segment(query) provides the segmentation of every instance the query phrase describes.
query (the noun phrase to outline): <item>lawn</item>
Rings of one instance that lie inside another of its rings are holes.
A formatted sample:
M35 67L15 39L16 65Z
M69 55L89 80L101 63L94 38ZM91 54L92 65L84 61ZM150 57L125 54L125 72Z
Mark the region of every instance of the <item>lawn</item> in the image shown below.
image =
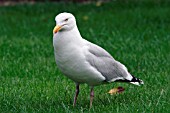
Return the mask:
M27 4L11 6L1 6L0 9L0 113L11 112L29 112L27 113L36 112L44 113L51 112L94 112L98 113L102 112L119 113L152 113L170 113L170 106L170 45L170 2L166 1L162 2L158 1L154 2L150 1L131 2L123 2L116 1L109 3L105 3L97 7L95 3L87 4L80 4L48 3L43 3ZM103 85L95 87L95 96L93 106L90 110L89 107L89 96L90 88L85 84L80 86L80 92L76 108L72 106L75 89L75 84L61 73L56 66L54 57L52 41L52 31L55 24L54 17L61 12L72 12L76 17L78 26L81 33L84 38L104 48L116 59L125 64L131 73L143 80L145 84L140 87L129 84L121 83L115 83ZM122 86L126 89L122 94L110 95L107 93L110 89L118 86Z

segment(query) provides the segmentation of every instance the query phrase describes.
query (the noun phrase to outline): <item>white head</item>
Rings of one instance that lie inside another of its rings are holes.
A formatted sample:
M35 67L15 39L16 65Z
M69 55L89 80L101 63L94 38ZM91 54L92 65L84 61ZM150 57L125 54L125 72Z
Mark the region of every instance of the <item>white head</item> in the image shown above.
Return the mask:
M76 25L76 21L74 16L70 13L61 13L59 14L55 17L56 25L53 31L54 34L61 31L68 31L73 29Z

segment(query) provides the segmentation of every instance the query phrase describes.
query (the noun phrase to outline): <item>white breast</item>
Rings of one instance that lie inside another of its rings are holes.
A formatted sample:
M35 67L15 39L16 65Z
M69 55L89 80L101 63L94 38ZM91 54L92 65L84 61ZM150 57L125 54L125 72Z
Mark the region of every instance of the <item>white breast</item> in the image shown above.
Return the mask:
M84 54L86 50L87 52L87 48L83 41L84 40L79 39L75 41L71 40L71 41L64 36L60 35L54 37L53 42L55 52L55 56L56 62L60 70L69 78L76 82L81 83L86 83L90 85L96 85L101 83L101 82L106 79L100 74L102 73L99 72L94 68L87 62L86 61L85 55Z

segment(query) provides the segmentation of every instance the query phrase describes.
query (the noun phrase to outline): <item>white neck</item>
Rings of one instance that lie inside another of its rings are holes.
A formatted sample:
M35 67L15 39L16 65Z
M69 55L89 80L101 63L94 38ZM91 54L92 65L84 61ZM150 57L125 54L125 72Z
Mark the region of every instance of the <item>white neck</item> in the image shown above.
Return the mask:
M70 44L79 45L81 45L82 41L82 38L78 29L76 25L72 30L66 31L61 31L55 34L54 33L53 40L53 44L55 49L59 49L60 48L65 47Z

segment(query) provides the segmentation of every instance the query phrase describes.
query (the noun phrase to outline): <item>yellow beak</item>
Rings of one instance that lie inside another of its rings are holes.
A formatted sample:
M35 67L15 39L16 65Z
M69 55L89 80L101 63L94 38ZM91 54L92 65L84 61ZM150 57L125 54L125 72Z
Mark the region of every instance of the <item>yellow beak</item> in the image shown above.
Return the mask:
M63 26L60 26L56 25L53 30L53 32L54 34L58 32L61 28Z

